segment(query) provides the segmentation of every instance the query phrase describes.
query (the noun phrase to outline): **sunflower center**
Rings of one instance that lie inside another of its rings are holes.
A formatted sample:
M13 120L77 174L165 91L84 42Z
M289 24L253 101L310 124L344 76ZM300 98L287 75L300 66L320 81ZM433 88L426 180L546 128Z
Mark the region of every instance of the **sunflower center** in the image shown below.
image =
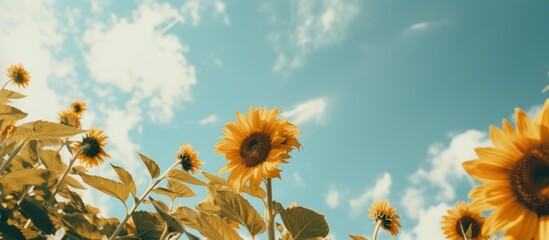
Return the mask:
M517 198L524 206L532 211L537 213L538 216L549 215L549 149L542 148L540 149L536 149L526 154L519 160L517 162L512 170L511 177L511 186Z
M75 105L73 108L76 113L78 113L82 110L80 105Z
M22 83L24 80L24 75L16 71L16 72L13 73L13 77L14 81L18 83Z
M270 137L267 133L261 132L254 132L247 137L241 144L239 153L240 153L242 163L248 167L253 167L265 161L268 156L271 149L271 141Z
M472 238L478 237L480 234L481 227L479 223L473 218L469 216L462 216L456 225L456 230L459 234L461 236L465 238L466 237L462 234L467 232L469 229L470 228Z
M188 172L192 167L193 166L191 160L190 156L189 156L185 154L186 155L180 155L180 159L182 160L182 164L183 170L187 171Z
M82 146L89 145L90 147L83 151L84 154L89 157L92 158L96 157L101 151L101 146L99 142L95 138L91 137L85 137L82 142Z

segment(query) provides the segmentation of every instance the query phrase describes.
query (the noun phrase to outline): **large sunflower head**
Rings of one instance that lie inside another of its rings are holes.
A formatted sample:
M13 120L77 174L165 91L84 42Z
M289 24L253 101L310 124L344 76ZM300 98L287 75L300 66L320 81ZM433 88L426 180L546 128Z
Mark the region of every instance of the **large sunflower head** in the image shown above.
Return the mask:
M71 105L71 111L76 114L76 115L80 117L82 116L86 109L86 103L82 101L76 100Z
M25 70L21 64L16 64L18 65L11 65L7 70L7 75L13 85L24 88L27 86L30 80L30 74Z
M375 221L376 223L381 221L381 227L389 233L393 237L399 234L399 227L402 227L398 221L399 216L396 212L396 208L391 208L389 202L385 200L377 200L371 205L370 210L369 217Z
M188 144L186 145L180 146L179 150L176 156L177 160L181 161L182 166L183 170L187 171L187 172L191 171L193 174L205 163L198 159L198 152L195 152L192 146Z
M444 233L448 239L459 240L466 240L464 234L469 230L471 234L469 240L484 240L488 236L482 235L481 230L483 225L486 219L481 215L481 211L461 201L457 203L455 208L447 211L447 215L442 217L442 229Z
M59 122L62 124L73 127L78 128L80 128L80 119L78 115L71 110L67 110L60 113L59 114Z
M231 187L238 192L249 182L251 190L254 191L258 189L262 179L280 178L280 171L277 166L281 163L286 163L285 159L290 157L287 150L287 146L283 144L286 134L285 125L285 121L277 118L281 111L277 109L268 110L267 108L260 108L256 109L249 107L248 116L236 112L237 121L226 123L226 128L222 130L226 135L222 137L223 141L216 143L216 153L224 154L228 162L220 171L220 173L229 172L228 181Z
M466 162L462 164L467 173L483 184L470 191L469 197L474 199L473 204L483 210L495 209L487 218L482 231L482 235L489 235L501 231L506 231L504 236L516 239L549 239L549 197L549 100L547 100L543 108L534 122L520 109L516 109L516 128L504 119L502 129L492 126L490 130L490 137L495 147L476 148L479 159Z
M92 129L82 140L81 142L77 142L76 146L73 147L73 152L75 152L82 147L88 145L86 149L80 153L78 157L79 157L80 161L88 167L92 167L101 165L104 161L104 158L110 158L110 156L106 153L104 149L106 144L106 140L107 136L102 136L103 131L98 129Z

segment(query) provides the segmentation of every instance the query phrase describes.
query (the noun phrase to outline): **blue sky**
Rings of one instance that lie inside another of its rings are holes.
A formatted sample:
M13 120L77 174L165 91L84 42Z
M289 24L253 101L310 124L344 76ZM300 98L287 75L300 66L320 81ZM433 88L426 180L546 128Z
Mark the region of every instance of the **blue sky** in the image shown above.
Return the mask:
M490 124L501 125L501 118L510 118L516 106L534 114L547 96L540 91L548 84L549 58L548 1L375 1L323 0L234 2L192 0L188 1L90 1L0 1L1 9L11 9L0 16L0 68L5 69L11 64L22 63L32 75L30 88L22 90L28 97L15 104L30 114L27 120L44 119L56 121L56 115L76 99L86 100L90 108L83 120L83 128L100 127L110 136L108 150L113 164L126 167L138 181L140 190L146 189L148 176L135 152L139 151L156 160L164 170L173 163L178 146L191 143L205 162L204 171L215 173L227 161L213 151L226 121L235 121L235 112L245 112L249 106L278 108L303 131L300 138L304 151L293 153L290 164L282 165L282 181L274 180L275 198L285 205L295 202L326 215L334 239L345 239L348 233L371 235L374 226L367 217L369 205L376 199L388 199L401 215L402 233L398 239L441 239L440 217L456 200L466 200L467 192L475 184L460 167L460 162L475 158L473 147L489 145L487 130ZM120 205L105 195L87 192L84 198L99 206L110 216L121 216ZM109 165L92 170L96 174L115 177ZM194 200L184 200L182 204L194 204L204 196L202 190L196 189L201 194ZM379 239L390 239L386 233Z

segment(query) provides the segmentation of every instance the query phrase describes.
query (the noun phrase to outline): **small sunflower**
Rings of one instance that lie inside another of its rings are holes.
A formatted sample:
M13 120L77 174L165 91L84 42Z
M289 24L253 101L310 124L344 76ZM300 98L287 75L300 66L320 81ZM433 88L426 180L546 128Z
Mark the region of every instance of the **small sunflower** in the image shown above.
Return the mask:
M298 129L297 126L290 122L286 120L284 126L285 130L285 137L284 135L285 140L281 143L286 146L289 153L293 148L300 149L302 147L300 143L297 138L297 135L301 133L301 130Z
M473 206L477 206L482 210L494 210L487 218L482 230L482 235L489 235L505 230L504 238L523 239L549 239L549 98L534 123L522 110L517 108L515 112L516 118L516 129L507 121L503 119L503 130L493 126L490 129L490 137L495 147L475 149L479 159L462 163L465 171L482 184L470 191L469 197L473 199Z
M86 103L82 101L76 100L71 105L71 111L77 115L78 117L82 117L82 116L86 109Z
M74 112L72 110L68 110L60 113L59 114L59 122L62 124L73 127L78 128L80 128L80 119L78 115Z
M104 158L110 158L110 156L105 152L104 148L106 144L105 139L109 137L105 136L102 136L103 131L98 129L93 129L84 137L83 137L82 141L77 143L77 145L73 147L73 151L75 152L82 147L86 145L90 146L85 150L80 153L79 156L80 161L88 167L92 167L101 165L104 161Z
M181 161L183 170L187 171L187 172L191 171L193 174L205 163L198 159L198 152L195 152L192 146L188 144L187 145L181 146L180 145L179 151L177 154L177 159Z
M369 217L376 222L381 221L381 227L389 233L393 237L399 234L399 227L402 227L398 221L399 215L395 213L397 208L391 208L388 201L384 200L377 200L371 205L370 210Z
M1 136L0 138L3 139L4 139L10 136L15 132L16 128L15 123L16 125L16 121L10 120L12 121L6 121L2 126Z
M11 82L12 80L12 84L22 88L24 88L29 85L28 84L30 80L30 74L25 70L21 64L16 64L18 65L13 65L8 68L7 71L7 75Z
M252 191L257 191L262 179L280 178L280 171L278 165L286 162L285 159L289 158L288 147L284 143L286 134L286 121L277 118L280 113L279 109L268 110L264 108L255 109L250 107L248 113L247 117L240 113L236 113L237 121L226 123L226 128L222 130L225 134L222 142L216 143L216 153L224 154L228 162L220 171L219 173L230 172L228 179L229 184L234 190L238 192L249 183L249 186Z
M464 232L471 228L471 235L469 240L482 240L487 239L487 236L481 234L481 230L483 225L486 219L481 215L481 211L475 208L470 205L461 201L456 204L455 209L449 210L447 211L447 215L442 217L442 229L444 233L448 239L457 240L465 240Z

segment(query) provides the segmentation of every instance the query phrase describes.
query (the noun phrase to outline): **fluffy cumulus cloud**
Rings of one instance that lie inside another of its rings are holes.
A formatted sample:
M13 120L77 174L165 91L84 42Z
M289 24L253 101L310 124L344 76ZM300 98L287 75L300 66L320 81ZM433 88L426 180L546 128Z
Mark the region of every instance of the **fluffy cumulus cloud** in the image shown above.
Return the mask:
M269 37L277 54L277 59L272 69L275 72L287 71L302 66L308 55L317 50L324 47L330 46L342 40L347 34L348 28L357 15L359 7L357 1L333 0L316 1L314 0L292 1L292 15L289 29L272 33Z
M288 111L283 112L282 115L283 117L288 118L294 123L299 125L307 122L314 121L319 122L323 119L326 107L326 102L325 98L317 98L298 104L295 108Z
M373 188L368 189L363 193L361 195L354 198L350 199L349 203L352 210L352 214L356 215L360 213L365 209L369 207L372 201L380 199L385 199L389 196L391 184L392 182L390 173L385 172L380 178L378 178Z
M180 12L169 4L160 4L149 2L145 2L133 13L130 19L113 20L113 24L95 23L85 32L84 41L90 49L85 56L86 62L91 75L98 82L115 86L124 93L132 93L133 98L146 102L149 108L148 115L150 119L154 121L165 122L171 120L174 114L174 108L178 106L178 102L191 100L190 87L196 83L195 67L189 64L185 56L187 49L181 42L177 36L168 32L165 26L170 26L172 22L182 18Z
M0 70L5 77L5 71L11 64L22 64L31 76L30 85L25 89L8 86L8 89L13 89L27 95L26 98L15 101L13 105L28 113L27 121L41 119L53 121L57 120L57 113L65 107L62 103L68 100L57 94L52 86L57 81L65 80L74 74L74 66L66 59L61 59L56 56L56 51L63 47L64 38L60 23L55 15L51 1L0 1L0 9L19 9L15 11L4 11L0 16Z
M199 123L200 125L204 125L216 123L218 120L218 116L216 114L212 114L207 117L200 120Z

